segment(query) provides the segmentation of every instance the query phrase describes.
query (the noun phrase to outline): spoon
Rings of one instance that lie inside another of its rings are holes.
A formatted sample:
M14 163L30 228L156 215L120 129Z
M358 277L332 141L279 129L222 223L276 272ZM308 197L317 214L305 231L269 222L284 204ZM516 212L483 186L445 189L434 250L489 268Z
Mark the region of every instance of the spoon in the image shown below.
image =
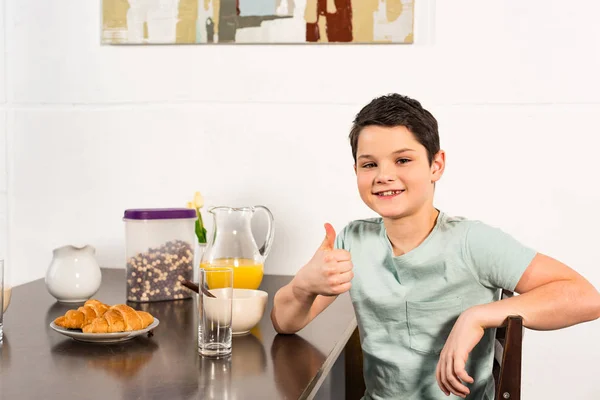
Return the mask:
M199 285L195 283L188 280L182 280L182 285L195 292L195 293L199 293ZM212 298L216 298L217 297L210 292L204 287L201 288L203 294L207 296Z

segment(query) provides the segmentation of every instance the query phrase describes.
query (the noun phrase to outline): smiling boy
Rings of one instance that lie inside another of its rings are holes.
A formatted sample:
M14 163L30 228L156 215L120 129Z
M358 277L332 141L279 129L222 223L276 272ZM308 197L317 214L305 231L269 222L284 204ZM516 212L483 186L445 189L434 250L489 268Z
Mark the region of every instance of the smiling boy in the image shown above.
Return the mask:
M355 118L350 137L358 188L362 200L381 217L353 221L337 236L331 225L325 223L326 237L310 261L300 269L292 281L276 293L271 318L278 333L294 333L303 328L341 294L349 290L357 318L364 358L365 399L443 399L460 397L476 400L494 400L494 381L492 375L494 328L502 326L509 315L521 315L527 328L539 330L557 329L600 318L600 294L589 282L569 267L520 243L503 231L480 222L447 215L433 206L435 183L443 176L446 154L440 149L437 121L418 101L394 93L375 99L361 110ZM509 299L500 300L501 288L521 294Z

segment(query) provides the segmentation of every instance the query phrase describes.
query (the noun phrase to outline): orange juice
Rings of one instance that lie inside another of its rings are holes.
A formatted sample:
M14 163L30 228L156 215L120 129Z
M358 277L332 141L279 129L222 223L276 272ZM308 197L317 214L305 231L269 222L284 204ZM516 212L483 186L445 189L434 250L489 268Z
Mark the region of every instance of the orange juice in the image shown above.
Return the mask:
M225 267L229 267L233 268L233 288L258 289L262 280L264 267L263 265L251 259L235 258L223 258L221 259L216 259L209 263L201 263L199 268L205 268L208 272L212 268ZM210 272L207 277L207 281L209 288L214 288L223 287L223 282L218 282L210 277Z

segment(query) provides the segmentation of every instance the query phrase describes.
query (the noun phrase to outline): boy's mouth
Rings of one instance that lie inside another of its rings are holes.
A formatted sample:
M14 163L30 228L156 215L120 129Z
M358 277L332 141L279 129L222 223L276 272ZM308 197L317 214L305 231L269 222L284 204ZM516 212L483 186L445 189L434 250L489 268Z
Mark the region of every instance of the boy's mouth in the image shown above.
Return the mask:
M374 194L378 197L384 198L397 196L398 195L405 191L403 190L386 190L388 191L375 192Z

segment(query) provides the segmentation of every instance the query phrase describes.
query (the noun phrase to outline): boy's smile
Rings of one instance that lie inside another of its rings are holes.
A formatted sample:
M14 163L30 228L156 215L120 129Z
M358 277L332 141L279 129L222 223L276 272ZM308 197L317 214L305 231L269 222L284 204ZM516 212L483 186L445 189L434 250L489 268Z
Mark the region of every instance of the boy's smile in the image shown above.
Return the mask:
M425 147L418 142L410 131L404 126L387 127L372 125L363 128L358 139L357 150L357 161L355 167L359 192L362 199L368 206L384 218L395 219L414 214L426 204L432 204L433 198L433 183L439 179L443 169L444 155L442 150L435 156L431 166Z
M390 199L395 197L398 196L404 192L404 190L398 190L388 189L388 190L377 192L372 193L380 198L386 199L390 198Z

